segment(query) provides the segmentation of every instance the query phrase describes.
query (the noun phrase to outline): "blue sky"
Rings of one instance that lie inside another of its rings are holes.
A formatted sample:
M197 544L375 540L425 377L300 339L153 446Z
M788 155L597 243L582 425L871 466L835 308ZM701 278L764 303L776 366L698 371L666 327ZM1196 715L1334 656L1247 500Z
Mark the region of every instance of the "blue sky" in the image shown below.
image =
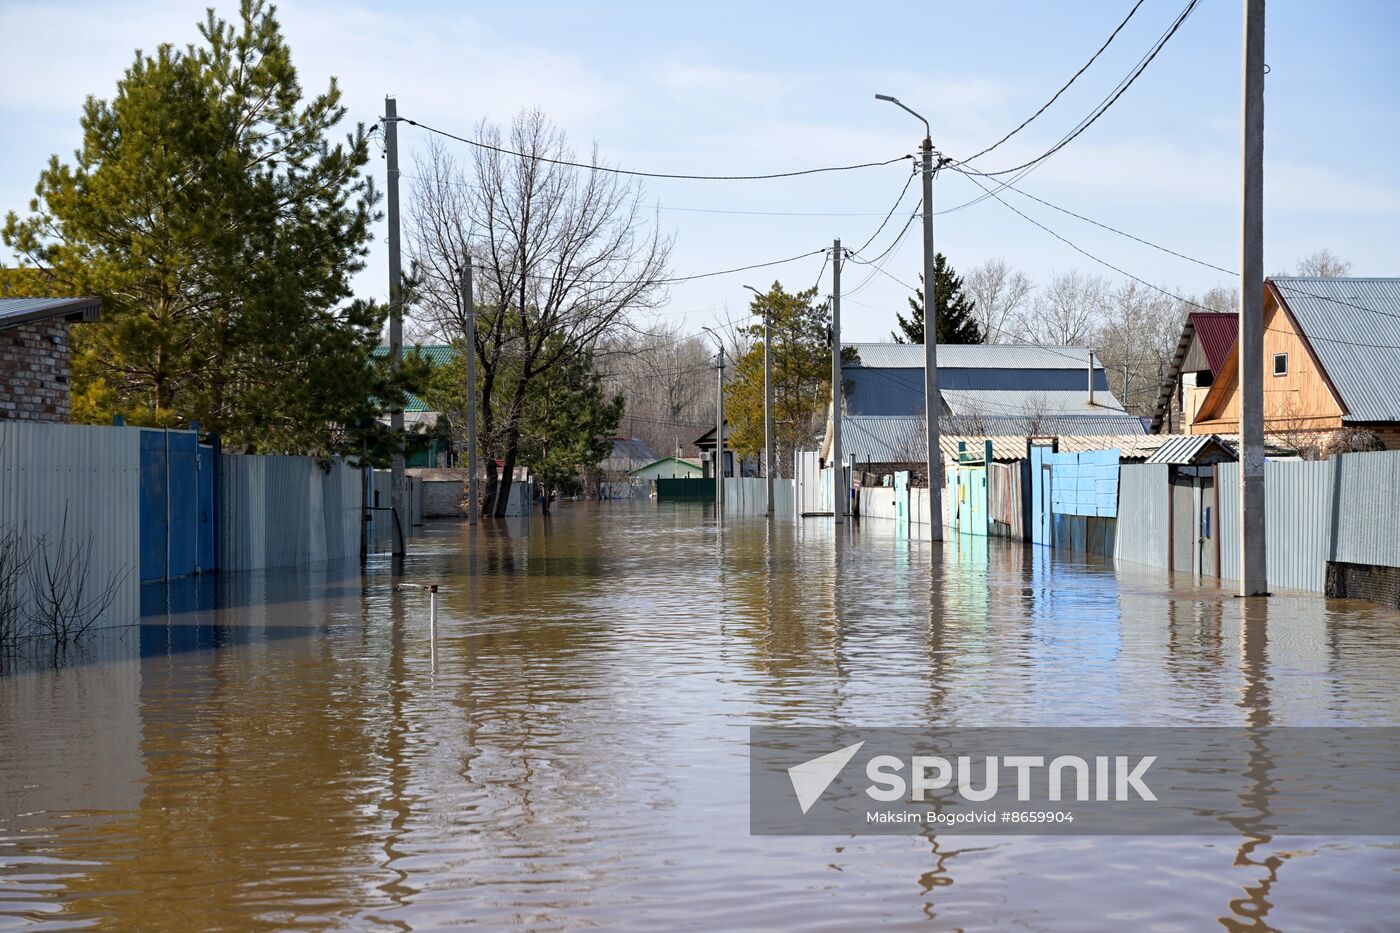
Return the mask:
M467 134L481 117L504 122L523 106L546 109L583 152L594 142L614 165L661 172L758 173L890 158L914 150L922 126L872 94L891 93L930 117L937 147L955 157L983 148L1032 113L1094 51L1132 4L1127 0L1083 2L772 3L768 4L382 3L315 1L278 6L306 87L319 90L332 73L340 78L354 120L374 122L387 92L398 96L400 114ZM1392 52L1400 35L1400 6L1383 0L1327 3L1275 0L1269 5L1266 161L1266 267L1275 272L1322 246L1354 262L1354 275L1400 275L1400 64ZM1237 266L1241 8L1240 0L1201 0L1197 10L1133 87L1095 125L1018 185L1032 194L1228 269ZM136 47L192 40L204 3L50 3L0 2L6 36L0 66L5 144L0 150L0 207L23 208L48 154L69 154L79 141L78 115L85 94L108 95ZM907 178L902 163L887 168L764 182L647 181L645 194L676 241L672 272L685 275L781 258L827 246L835 235L856 246L872 233ZM997 256L1037 280L1072 267L1116 277L990 200L937 219L936 242L960 270ZM1109 50L1043 117L978 164L984 169L1006 168L1044 150L1117 85L1187 1L1147 0ZM1196 293L1226 278L1007 194L1013 203L1090 251L1151 282ZM661 315L692 327L747 309L743 284L810 286L822 261L817 257L786 266L677 285ZM904 304L904 289L879 275L843 306L847 339L884 339ZM358 293L382 297L388 290L382 223ZM913 283L920 267L917 223L885 268L896 278ZM951 207L977 194L968 181L946 172L939 177L934 206ZM427 137L404 127L405 172ZM694 209L789 212L800 216L706 213ZM847 266L848 291L867 278L862 267ZM899 226L892 223L873 246L883 250Z

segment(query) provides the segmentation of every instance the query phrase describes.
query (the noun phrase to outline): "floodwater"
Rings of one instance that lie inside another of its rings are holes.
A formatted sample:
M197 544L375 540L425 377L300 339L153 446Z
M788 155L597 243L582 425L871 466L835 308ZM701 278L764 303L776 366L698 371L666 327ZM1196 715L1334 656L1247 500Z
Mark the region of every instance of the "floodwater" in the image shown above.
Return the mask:
M1400 843L1375 838L894 836L761 838L748 834L747 736L750 725L1400 725L1400 615L1364 604L1293 595L1243 603L1216 588L995 541L961 539L936 550L876 521L835 535L827 523L730 521L721 547L704 505L563 504L531 526L436 524L413 543L404 578L443 586L435 640L430 635L425 594L393 591L389 565L217 578L212 593L158 592L142 628L99 638L60 667L0 676L0 928L151 930L432 929L450 926L573 928L1185 930L1395 929L1400 911Z

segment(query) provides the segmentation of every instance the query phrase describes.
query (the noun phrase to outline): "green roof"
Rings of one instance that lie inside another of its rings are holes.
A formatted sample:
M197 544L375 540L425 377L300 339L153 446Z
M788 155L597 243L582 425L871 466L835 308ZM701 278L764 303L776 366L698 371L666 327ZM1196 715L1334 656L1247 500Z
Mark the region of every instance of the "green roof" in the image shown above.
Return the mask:
M453 359L455 351L451 346L440 344L426 344L422 345L406 345L403 350L404 356L416 354L425 358L434 366L448 365ZM434 411L423 400L415 395L410 395L405 408L405 412L427 412ZM372 355L377 358L388 357L390 350L389 346L380 346L375 348Z

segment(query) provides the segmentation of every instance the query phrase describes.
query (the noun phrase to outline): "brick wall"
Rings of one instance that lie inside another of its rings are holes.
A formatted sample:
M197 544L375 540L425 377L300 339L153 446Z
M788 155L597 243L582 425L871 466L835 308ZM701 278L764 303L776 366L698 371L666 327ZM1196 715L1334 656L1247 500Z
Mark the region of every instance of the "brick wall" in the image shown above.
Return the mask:
M0 419L67 423L70 412L70 356L67 323L61 320L33 323L0 331Z

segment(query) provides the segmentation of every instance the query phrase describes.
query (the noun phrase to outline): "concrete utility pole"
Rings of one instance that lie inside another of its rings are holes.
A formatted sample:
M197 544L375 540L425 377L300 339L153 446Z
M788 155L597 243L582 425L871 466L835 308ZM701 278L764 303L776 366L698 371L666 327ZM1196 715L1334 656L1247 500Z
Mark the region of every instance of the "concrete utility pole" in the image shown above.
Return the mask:
M924 318L926 438L926 466L928 473L931 539L935 542L943 539L942 518L942 480L939 418L941 411L937 362L937 314L932 195L935 164L930 125L927 120L894 97L877 94L876 99L892 103L919 119L925 126L925 136L921 144L924 259L924 274L925 309Z
M396 371L400 369L402 361L402 331L399 182L396 99L386 95L384 124L387 170L386 182L389 268L389 334L391 367ZM390 412L390 424L395 446L391 465L392 557L403 557L406 551L402 530L402 523L406 514L405 463L402 448L404 421L403 408L396 403Z
M841 425L841 329L840 318L842 249L840 238L835 238L833 244L832 262L833 278L831 339L832 367L831 401L832 407L832 443L830 453L830 461L833 471L832 487L834 522L839 524L844 522L844 517L849 507L849 492L845 485L842 464Z
M1242 185L1241 300L1238 347L1239 354L1241 455L1239 460L1240 480L1239 596L1267 595L1266 528L1263 404L1263 158L1265 55L1265 0L1244 0Z
M476 525L478 520L477 435L477 410L474 305L471 260L469 254L465 260L462 273L462 293L467 341L467 424L469 525Z
M763 458L766 498L766 514L770 518L775 514L773 469L775 445L774 440L773 403L771 357L771 309L765 300L763 309L764 321L764 414L765 442ZM764 295L752 286L742 286L756 294L760 300L764 300Z
M724 456L724 429L725 425L724 408L724 349L720 345L717 359L718 363L716 432L716 466L715 464L717 522L722 524L724 509L724 475L725 471Z

